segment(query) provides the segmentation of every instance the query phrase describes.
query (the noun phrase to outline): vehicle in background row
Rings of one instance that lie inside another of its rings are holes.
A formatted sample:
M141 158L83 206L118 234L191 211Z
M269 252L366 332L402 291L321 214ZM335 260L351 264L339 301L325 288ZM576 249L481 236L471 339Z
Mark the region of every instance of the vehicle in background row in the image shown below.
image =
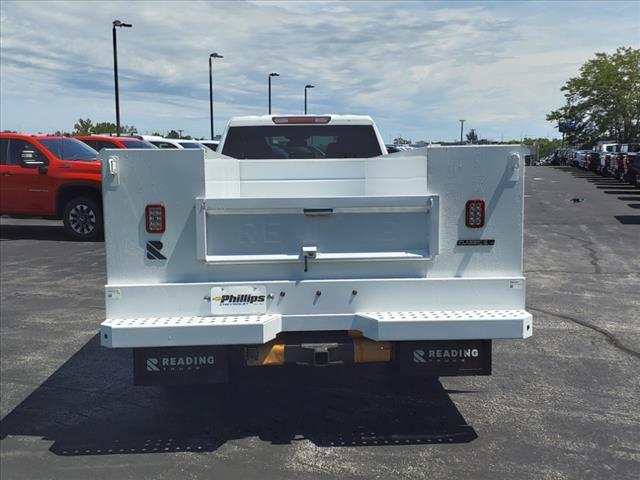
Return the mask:
M199 143L203 145L213 151L216 151L218 146L220 142L219 140L198 140L198 144Z
M632 158L631 170L631 174L630 176L633 184L640 186L640 153L636 153Z
M637 160L640 155L640 144L637 143L624 145L622 149L624 154L623 163L622 180L632 183L637 183L637 174L636 170L634 166L637 164Z
M202 144L197 141L193 140L181 139L173 139L156 136L142 135L142 138L148 142L161 149L202 149L207 148Z
M386 144L385 146L388 154L399 153L397 152L403 151L395 145L390 144Z
M62 136L32 135L7 133L0 133L0 213L16 217L40 217L63 220L65 230L72 238L80 240L92 240L98 238L103 230L101 195L101 172L96 150L76 139Z
M609 175L617 179L621 180L623 172L624 164L624 154L622 150L623 146L622 144L616 144L612 150L611 159L608 172Z
M574 152L572 161L573 165L574 165L579 168L586 169L587 167L587 155L591 152L589 151L583 150L579 150Z
M599 160L597 166L596 171L602 175L608 175L609 166L611 162L612 155L615 145L613 142L608 144L604 143L596 146L596 149L599 153Z
M157 148L156 146L138 137L128 136L118 136L96 135L90 135L86 136L75 136L73 137L83 142L98 152L104 148L118 149L130 148Z
M585 169L596 172L599 166L600 162L600 153L596 151L589 151L586 155L586 162Z

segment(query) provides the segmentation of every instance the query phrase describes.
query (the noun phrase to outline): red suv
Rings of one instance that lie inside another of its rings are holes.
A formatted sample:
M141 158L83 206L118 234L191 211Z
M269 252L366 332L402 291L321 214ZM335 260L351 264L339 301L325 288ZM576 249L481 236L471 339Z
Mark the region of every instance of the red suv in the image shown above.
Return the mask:
M62 136L34 135L7 133L0 133L0 214L6 214L17 217L42 217L63 220L65 230L72 238L80 240L92 240L101 236L103 229L103 221L101 201L101 168L96 151L78 140Z
M116 137L118 136L96 135L91 135L87 136L77 136L73 137L88 145L95 150L99 151L104 148L119 149L139 149L143 148L147 149L156 148L154 145L138 137L124 136Z

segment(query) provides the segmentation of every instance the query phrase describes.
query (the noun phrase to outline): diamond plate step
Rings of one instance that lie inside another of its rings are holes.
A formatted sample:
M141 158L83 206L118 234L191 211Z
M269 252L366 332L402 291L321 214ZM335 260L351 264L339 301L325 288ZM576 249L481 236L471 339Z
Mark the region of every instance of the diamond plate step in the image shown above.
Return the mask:
M189 317L161 317L108 319L101 324L100 332L101 344L106 347L117 348L206 345L241 344L261 344L272 340L281 330L281 316L277 314L264 315Z

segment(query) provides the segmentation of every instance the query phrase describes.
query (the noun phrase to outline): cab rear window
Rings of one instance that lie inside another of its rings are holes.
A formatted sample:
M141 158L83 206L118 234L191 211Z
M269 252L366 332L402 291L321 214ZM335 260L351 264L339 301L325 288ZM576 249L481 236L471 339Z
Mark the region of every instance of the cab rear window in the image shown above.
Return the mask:
M370 125L288 125L286 126L246 126L230 127L224 143L222 154L235 158L244 159L276 159L335 158L371 158L382 154L374 128Z

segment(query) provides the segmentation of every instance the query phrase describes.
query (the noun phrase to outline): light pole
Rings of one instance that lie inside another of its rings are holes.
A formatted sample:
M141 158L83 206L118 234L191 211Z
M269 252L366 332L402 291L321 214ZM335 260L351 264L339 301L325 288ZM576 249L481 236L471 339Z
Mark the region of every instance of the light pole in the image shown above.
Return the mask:
M306 84L304 90L304 110L305 116L307 113L307 89L310 89L315 88L314 85Z
M114 20L112 23L113 52L114 60L114 68L115 90L116 119L116 135L120 136L120 122L119 99L119 89L118 76L117 53L117 46L116 31L116 27L125 27L129 28L133 25L124 23L119 20Z
M210 137L212 141L214 138L214 127L213 106L213 82L212 63L212 59L217 58L225 58L217 53L213 53L209 55L209 73L210 107Z
M277 73L273 72L268 75L268 113L271 114L271 78L281 76Z
M464 143L463 142L463 128L464 122L467 120L462 119L460 120L459 120L461 124L460 131L460 144Z

